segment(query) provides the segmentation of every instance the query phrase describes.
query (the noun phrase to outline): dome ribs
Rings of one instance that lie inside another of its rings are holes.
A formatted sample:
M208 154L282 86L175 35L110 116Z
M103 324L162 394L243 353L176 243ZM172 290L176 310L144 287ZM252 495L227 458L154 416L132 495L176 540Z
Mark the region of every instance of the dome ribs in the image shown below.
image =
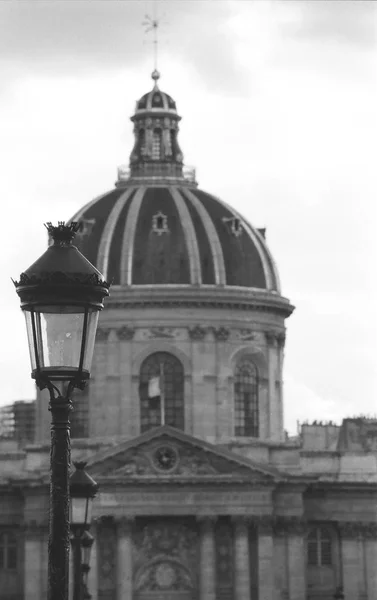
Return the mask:
M136 192L130 203L127 219L125 223L122 246L120 257L120 285L132 285L132 270L134 249L135 233L141 205L147 187L141 186Z
M202 284L202 278L200 256L197 238L191 216L184 199L181 194L179 189L174 187L169 187L169 191L174 200L180 219L189 257L190 275L190 280L192 284Z
M118 285L120 284L121 270L121 262L122 242L130 207L136 192L137 188L132 188L130 193L123 204L115 225L112 236L111 243L109 247L108 264L107 271L109 280L113 280L113 284Z
M253 239L252 233L248 225L238 213L216 198L200 190L195 190L195 193L206 208L215 226L219 236L223 250L226 269L227 285L258 288L265 289L269 288L267 278L270 272L269 266L261 248L258 240ZM241 226L243 230L241 234L236 236L229 225L234 218L239 219Z
M164 187L159 188L148 188L141 204L139 215L137 220L134 241L134 253L132 265L132 284L138 285L161 284L190 284L190 259L181 220L181 216L174 200L168 189ZM152 229L153 216L160 212L167 217L168 231L160 234Z
M104 274L105 279L112 280L114 284L119 284L119 264L120 246L118 252L112 253L113 260L110 263L110 249L114 238L115 246L119 246L121 237L119 229L120 224L125 222L125 214L120 218L122 212L124 213L124 207L128 207L130 198L132 198L135 192L135 188L129 188L124 191L117 200L107 218L101 239L98 252L98 264L97 268ZM114 234L116 229L118 229L116 237ZM118 255L118 261L116 258ZM114 264L116 261L118 264Z
M196 194L197 190L192 191L182 187L182 193L195 208L197 211L203 224L205 230L210 244L211 250L215 273L215 284L220 285L227 285L223 251L218 234L212 220L202 202L198 198Z
M105 224L109 214L118 199L125 190L116 189L96 199L75 215L70 221L79 221L94 220L94 224L88 236L83 236L77 235L76 240L80 250L89 261L97 267L98 261L98 251Z
M207 285L215 285L215 270L212 249L205 228L198 212L191 202L182 194L183 201L184 201L190 214L194 229L199 250L199 258L200 260L202 284Z

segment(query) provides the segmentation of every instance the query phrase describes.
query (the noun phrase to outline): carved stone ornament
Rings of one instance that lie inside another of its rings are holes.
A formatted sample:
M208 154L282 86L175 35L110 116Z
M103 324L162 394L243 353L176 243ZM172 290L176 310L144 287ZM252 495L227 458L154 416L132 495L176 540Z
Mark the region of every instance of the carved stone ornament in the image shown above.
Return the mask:
M143 591L147 592L154 591L178 591L191 590L193 586L193 573L195 573L197 562L197 532L179 523L162 520L155 522L151 522L136 533L134 540L133 562L134 566L134 588L136 592Z
M348 539L366 538L367 539L377 539L377 522L358 522L339 522L338 527L340 532L341 538Z
M172 328L164 327L151 327L148 333L148 337L151 339L160 338L165 338L170 339L174 338L174 333Z
M165 472L170 472L174 470L178 465L179 457L177 450L173 446L164 444L155 449L152 459L153 461L153 465L158 471Z
M246 329L241 329L243 330L239 330L239 338L243 341L254 341L256 338L256 334L252 330Z
M278 516L274 518L273 528L275 535L280 536L287 534L288 535L296 535L300 536L305 535L307 531L308 525L306 520L300 517L290 516Z
M195 325L197 326L188 329L189 335L191 340L195 341L199 341L203 340L207 332L207 329L199 325Z
M135 334L135 329L127 326L122 326L116 330L116 334L119 340L124 341L128 341L133 339Z
M110 329L98 328L96 334L96 341L106 341L108 338L110 333Z
M276 335L274 331L265 331L265 335L266 341L269 346L274 346L275 344L276 339Z
M286 339L286 335L285 332L280 332L276 334L276 340L279 347L279 348L283 348L285 344Z
M212 330L214 334L215 339L219 341L224 341L228 340L230 335L230 331L229 329L224 327L219 327L221 328L212 328Z

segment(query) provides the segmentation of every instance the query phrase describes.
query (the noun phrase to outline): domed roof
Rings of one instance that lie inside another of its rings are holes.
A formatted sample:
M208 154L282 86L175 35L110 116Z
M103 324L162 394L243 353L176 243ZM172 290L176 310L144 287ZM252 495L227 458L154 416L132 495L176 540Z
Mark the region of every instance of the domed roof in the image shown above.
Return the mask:
M157 82L160 77L159 71L155 70L152 74L152 78L155 82L154 88L149 92L143 95L136 104L135 115L142 114L146 111L159 112L172 112L176 115L176 103L170 96L158 88Z
M231 207L195 186L179 185L132 185L131 179L127 186L117 188L92 201L71 219L82 222L82 229L78 244L82 252L103 274L106 279L116 285L200 285L239 286L280 292L277 272L261 231L253 227Z
M155 70L152 76L155 82L154 89L137 101L135 114L131 118L134 125L135 143L131 153L129 167L120 167L115 189L92 201L74 215L73 220L81 222L81 233L76 240L80 249L112 284L124 286L214 286L256 289L280 293L278 274L264 238L264 230L257 230L232 208L212 195L199 189L195 180L195 171L183 168L183 156L177 140L179 119L174 100L157 87L159 73Z

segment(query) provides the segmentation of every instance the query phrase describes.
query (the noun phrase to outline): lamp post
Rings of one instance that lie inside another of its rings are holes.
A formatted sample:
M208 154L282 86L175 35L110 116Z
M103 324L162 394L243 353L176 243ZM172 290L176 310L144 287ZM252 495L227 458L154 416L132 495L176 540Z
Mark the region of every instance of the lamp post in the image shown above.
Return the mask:
M90 567L90 554L92 545L94 541L93 536L87 531L90 526L92 513L92 503L98 489L98 485L93 479L85 470L86 462L73 462L76 469L69 479L70 496L71 500L70 505L70 525L72 533L71 542L73 554L74 575L73 600L83 600L84 591L87 599L91 597L87 589L87 577Z
M53 243L40 258L21 274L19 281L14 283L21 302L21 308L25 315L32 371L32 376L40 390L48 389L50 396L49 408L51 412L50 495L50 523L48 557L48 600L68 600L69 552L69 501L68 478L70 462L70 439L69 414L72 407L72 393L75 387L83 389L89 377L99 312L103 307L103 298L108 295L108 286L101 274L78 250L72 243L79 226L77 222L69 225L60 222L56 228L50 222L46 225Z
M92 597L88 589L88 575L90 568L90 559L92 546L94 542L94 538L89 531L85 531L81 538L81 564L83 587L83 595L82 600L90 600Z

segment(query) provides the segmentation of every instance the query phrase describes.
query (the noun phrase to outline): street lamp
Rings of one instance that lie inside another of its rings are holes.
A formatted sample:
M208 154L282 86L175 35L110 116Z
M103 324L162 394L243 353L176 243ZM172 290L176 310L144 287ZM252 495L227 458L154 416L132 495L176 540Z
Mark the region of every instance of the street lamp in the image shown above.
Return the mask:
M71 500L70 505L70 524L72 532L71 542L73 554L74 575L73 600L82 600L83 592L85 591L85 597L90 598L87 589L87 577L90 567L90 556L91 548L95 538L86 530L90 527L92 511L92 503L98 489L98 485L93 479L85 470L86 461L74 462L76 470L70 477L69 482L70 496Z
M81 563L83 587L83 596L82 600L90 600L92 596L91 595L88 590L88 575L90 568L90 559L92 546L94 542L94 538L89 531L85 531L81 538Z
M21 302L21 308L25 315L32 371L32 376L40 390L47 388L50 395L49 409L51 413L51 443L50 522L48 568L48 600L68 600L69 549L69 501L68 478L70 459L69 413L72 406L72 393L75 387L83 389L89 377L99 312L103 307L103 298L108 295L109 285L104 281L102 275L79 251L72 242L79 227L78 223L65 224L61 221L56 228L50 222L45 226L54 242L36 262L20 275L20 280L14 283Z

